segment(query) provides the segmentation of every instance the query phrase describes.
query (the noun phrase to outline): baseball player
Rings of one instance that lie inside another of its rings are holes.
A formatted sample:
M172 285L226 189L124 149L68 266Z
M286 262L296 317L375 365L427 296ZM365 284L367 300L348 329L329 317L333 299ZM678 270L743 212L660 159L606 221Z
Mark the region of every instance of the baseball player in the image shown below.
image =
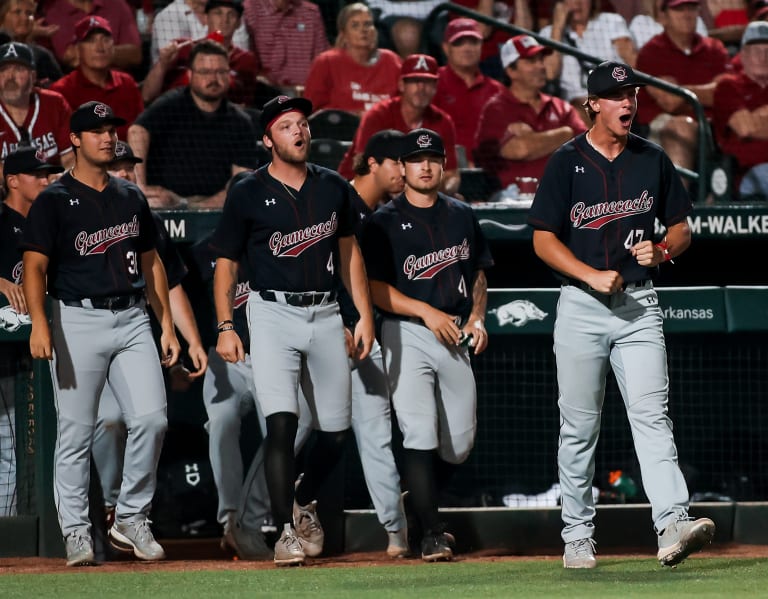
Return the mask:
M122 480L127 430L121 409L108 380L104 387L99 403L97 420L93 443L92 455L99 477L105 506L107 529L112 525ZM171 376L178 376L187 385L206 371L208 358L203 346L189 299L181 283L188 271L178 251L173 245L158 213L152 212L157 237L156 248L165 269L168 282L171 311L175 323L188 345L188 354L194 370L190 371L179 362L170 370ZM107 167L110 175L135 183L134 166L143 160L135 156L129 145L121 140L115 144L115 157Z
M367 218L362 241L374 304L383 312L381 340L394 408L403 437L405 478L414 510L424 533L421 543L422 559L428 562L453 558L454 539L440 520L438 510L439 482L436 470L449 475L453 466L466 460L473 445L476 427L476 389L470 361L469 344L477 355L486 349L488 340L484 320L487 297L487 284L484 270L493 265L488 247L472 209L464 203L438 192L444 168L445 152L442 139L434 131L421 128L406 134L401 155L401 171L405 180L405 192Z
M587 132L560 146L548 163L529 215L535 252L562 280L554 332L561 423L558 460L562 499L564 563L565 568L595 568L594 518L595 511L592 490L594 459L608 368L615 374L626 408L658 539L658 558L662 565L673 566L711 541L716 527L710 519L691 520L688 516L689 492L680 469L668 411L668 373L661 312L652 279L659 265L681 254L692 242L686 218L693 208L673 165L661 148L629 132L637 108L636 89L643 84L628 65L609 60L598 65L588 76L588 97L584 104L594 124ZM668 229L661 242L654 242L654 224L656 217Z
M26 305L22 290L22 253L18 248L27 214L36 197L48 185L48 175L62 172L64 168L48 164L42 160L42 154L35 147L20 147L5 158L3 173L7 194L0 206L0 293L9 305L3 310L11 310L15 324L10 326L4 317L0 322L0 327L12 330L18 329L21 323L29 323ZM21 370L21 363L29 360L28 344L24 342L2 342L0 346L0 517L16 515L15 379L15 375Z
M123 477L114 523L109 533L111 543L145 560L164 559L164 550L154 539L147 518L156 484L156 470L167 422L165 392L160 365L171 366L178 358L180 349L171 317L165 271L155 248L156 233L147 201L135 184L109 176L106 169L114 156L117 126L125 123L105 104L90 101L73 112L70 121L70 140L76 152L75 167L41 193L29 211L23 237L24 294L32 323L30 346L32 357L51 360L51 373L58 424L54 463L54 493L69 566L94 564L91 524L88 518L89 456L93 440L99 397L107 379L120 405L128 428ZM161 325L161 360L158 356L146 308L147 297ZM46 289L52 299L50 326L45 311Z
M266 420L265 467L274 520L282 532L275 546L274 559L277 565L303 563L306 557L321 553L324 536L316 514L315 491L340 458L351 417L350 380L343 326L335 296L336 283L341 276L361 316L354 330L354 346L363 360L369 353L374 339L372 311L362 259L354 234L353 189L335 172L307 163L311 139L307 118L313 109L308 99L279 96L265 104L259 119L265 132L262 141L272 152L272 161L230 189L212 245L218 256L215 270L214 291L219 334L216 351L228 362L243 361L245 352L232 320L238 261L245 261L251 289L247 306L255 393ZM304 475L294 492L295 461L294 447L299 411L298 386L300 385L312 413L314 427L318 429L316 445Z

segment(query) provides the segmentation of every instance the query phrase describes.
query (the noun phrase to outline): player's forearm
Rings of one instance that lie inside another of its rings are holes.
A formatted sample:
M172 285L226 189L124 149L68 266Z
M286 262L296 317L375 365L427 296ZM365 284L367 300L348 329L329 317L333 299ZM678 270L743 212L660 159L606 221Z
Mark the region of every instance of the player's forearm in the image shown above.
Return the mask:
M114 46L114 55L112 63L114 67L125 69L139 65L142 60L142 51L140 45L128 44L123 44Z
M148 300L164 333L173 332L173 322L170 304L166 271L155 249L142 254L142 270L145 280Z
M149 103L161 94L164 80L167 72L166 65L159 59L148 72L141 85L141 92L142 98L145 103Z
M572 138L574 133L572 128L568 126L563 126L546 131L535 132L513 137L501 148L501 157L511 160L535 160L551 154L564 143Z
M473 303L471 312L469 318L469 323L479 322L484 323L487 306L487 279L483 270L477 272L472 288L472 299Z
M361 252L353 235L348 237L339 239L339 248L341 256L341 275L343 283L349 292L355 306L361 318L373 318L372 306L367 276Z
M195 320L194 313L187 294L180 283L169 290L170 307L173 319L176 326L187 343L191 347L202 347L202 343L199 331Z
M219 257L216 261L213 290L216 315L218 322L232 320L233 314L233 308L236 289L237 273L238 263L226 258Z
M586 282L595 269L578 259L552 232L536 230L533 235L533 244L536 255L551 268L568 277Z
M670 258L675 258L687 250L691 243L692 239L691 230L686 221L675 224L668 229L664 239Z
M46 281L46 277L48 262L48 258L44 255L33 252L25 252L23 258L24 277L22 287L28 312L33 325L34 326L47 323L47 317L45 311Z
M409 297L404 294L391 285L382 281L372 280L370 282L371 293L374 305L386 312L403 316L419 318L423 318L430 306L424 302Z
M150 142L150 132L142 126L134 124L129 127L127 136L129 145L133 151L136 157L141 158L145 161L135 165L135 172L137 183L141 186L146 185L146 162L148 150Z

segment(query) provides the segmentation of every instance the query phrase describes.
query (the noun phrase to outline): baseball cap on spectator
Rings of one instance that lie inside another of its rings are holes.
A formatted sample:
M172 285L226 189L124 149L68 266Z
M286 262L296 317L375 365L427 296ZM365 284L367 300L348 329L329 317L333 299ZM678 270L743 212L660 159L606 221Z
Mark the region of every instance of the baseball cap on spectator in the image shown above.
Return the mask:
M431 154L445 157L446 155L443 142L439 134L431 129L423 128L413 129L403 137L401 160L405 160L410 157L422 154Z
M424 54L411 54L402 63L400 74L400 79L413 78L434 79L438 79L438 63L434 57Z
M38 148L31 146L19 146L15 151L7 155L3 164L3 172L4 176L20 174L24 174L47 173L47 174L60 173L64 171L63 167L47 163L44 159L44 153Z
M446 43L452 43L457 40L464 37L470 37L482 40L483 36L481 32L478 24L475 20L468 18L456 18L448 23L444 31L443 41Z
M129 162L133 164L144 163L143 159L136 156L135 155L131 147L124 141L117 141L115 148L115 156L110 164L113 164L121 162Z
M113 33L109 21L102 17L95 15L91 15L81 19L76 23L74 31L74 39L75 43L85 41L92 33L101 32L113 37Z
M694 4L699 5L701 0L663 0L661 6L661 10L663 11L669 8L672 8L686 4Z
M530 58L540 54L544 55L548 55L552 53L552 49L542 45L534 38L529 35L519 35L511 38L502 45L500 52L501 61L504 68L511 66L520 58Z
M601 63L589 73L587 83L588 96L605 97L625 87L633 87L644 86L647 84L639 80L632 68L625 64L613 61L606 61Z
M752 19L760 19L768 17L768 0L757 0L753 2L751 7L753 12Z
M115 116L111 107L103 103L96 101L91 101L83 104L74 111L70 118L70 131L77 134L86 131L90 131L98 129L105 125L110 125L121 126L127 123L125 119Z
M742 47L749 44L768 43L768 22L764 21L752 21L747 26L742 36L741 45Z
M0 46L0 66L11 63L21 64L31 69L35 69L35 62L33 53L31 49L28 45L19 42L11 41Z
M228 7L232 8L237 11L240 16L242 16L244 9L242 0L208 0L205 5L204 12L205 10L205 14L214 8L221 7Z
M259 119L264 132L267 132L275 120L285 113L293 111L298 111L308 118L312 113L312 105L311 101L305 98L291 97L284 95L279 95L265 103L260 114Z
M381 162L387 158L397 161L402 151L402 145L405 135L400 131L393 129L388 129L377 132L370 137L365 147L363 154L363 160L367 162L368 158L373 157L377 162Z

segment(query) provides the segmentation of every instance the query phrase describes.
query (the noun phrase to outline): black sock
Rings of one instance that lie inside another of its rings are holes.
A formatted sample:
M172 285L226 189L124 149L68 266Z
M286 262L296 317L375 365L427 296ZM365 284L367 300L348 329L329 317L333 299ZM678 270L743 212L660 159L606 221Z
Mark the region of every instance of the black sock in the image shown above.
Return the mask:
M298 417L292 413L280 412L266 417L267 434L264 441L265 445L265 474L271 502L273 520L280 531L285 523L292 523L293 500L296 475L296 462L294 452L294 444L296 436L298 423Z
M341 459L346 445L346 441L349 429L337 432L316 431L313 445L308 448L308 454L305 463L305 472L295 493L296 501L299 505L304 506L308 504L316 498L319 489Z
M440 521L438 511L438 502L437 487L434 468L434 451L404 449L404 468L405 480L409 494L408 499L422 527L424 534L443 532L444 526Z

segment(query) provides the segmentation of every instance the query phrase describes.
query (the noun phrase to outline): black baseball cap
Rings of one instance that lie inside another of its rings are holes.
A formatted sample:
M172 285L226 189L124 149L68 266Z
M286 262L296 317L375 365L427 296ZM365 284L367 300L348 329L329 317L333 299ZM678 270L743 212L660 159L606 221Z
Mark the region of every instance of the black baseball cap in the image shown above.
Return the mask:
M238 12L241 17L244 10L242 0L208 0L205 5L204 12L206 13L213 9L219 7L228 7L232 8Z
M143 159L136 156L135 155L131 147L124 141L117 141L115 148L115 157L109 164L115 164L121 162L129 162L133 164L144 163Z
M424 128L418 128L411 131L404 136L402 142L402 150L401 159L405 160L410 157L421 154L431 154L445 157L446 153L444 147L443 141L438 133L430 129Z
M0 45L0 65L11 63L18 63L31 69L35 69L35 64L34 55L30 47L26 44L13 41Z
M267 132L274 121L283 114L292 111L299 111L307 117L312 113L312 103L308 99L302 98L279 95L265 103L259 118L263 131Z
M400 131L393 129L386 129L378 132L372 135L366 144L363 154L363 159L366 163L369 157L375 158L377 162L381 162L387 158L397 161L400 157L402 150L403 141L405 134Z
M630 66L623 63L612 61L606 61L601 63L589 73L587 83L588 96L605 97L625 87L633 87L644 86L647 84L640 80Z
M83 104L74 111L70 118L70 131L77 134L86 131L90 131L98 129L105 125L110 125L121 126L127 123L125 119L115 116L110 106L101 102L95 101L91 101Z
M39 149L32 146L20 146L13 152L7 155L3 164L3 174L6 176L10 175L23 174L46 173L50 174L63 172L64 168L60 166L46 163L44 159L44 153Z

